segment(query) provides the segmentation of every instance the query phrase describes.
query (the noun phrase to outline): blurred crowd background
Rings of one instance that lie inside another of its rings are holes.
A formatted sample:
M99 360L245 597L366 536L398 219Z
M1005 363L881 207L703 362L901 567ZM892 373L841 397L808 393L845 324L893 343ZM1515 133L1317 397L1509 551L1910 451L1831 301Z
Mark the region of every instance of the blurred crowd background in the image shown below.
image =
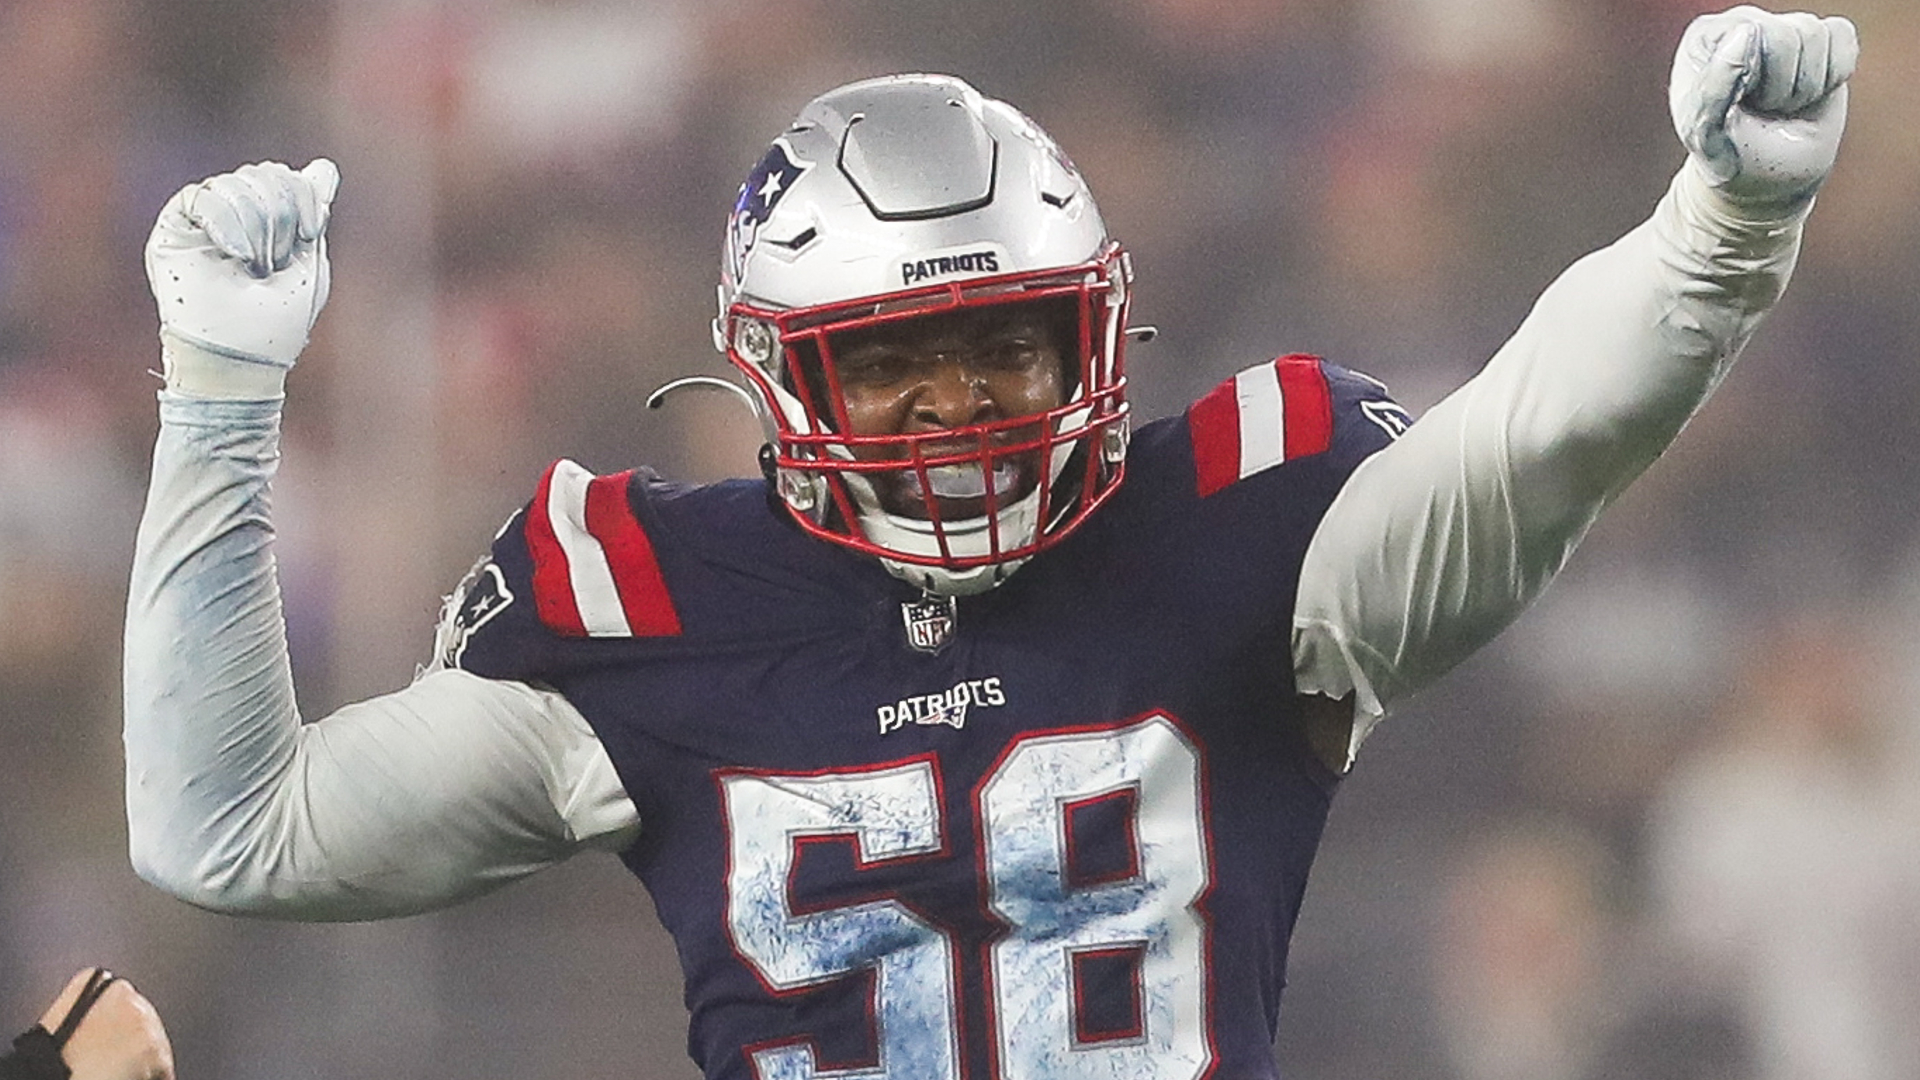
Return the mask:
M290 385L278 548L303 706L310 715L404 683L427 652L440 600L555 456L607 472L645 462L687 480L750 473L758 430L725 395L690 392L649 413L647 392L681 374L723 372L707 338L723 221L745 171L806 99L846 80L900 70L950 71L1024 107L1074 155L1139 270L1135 317L1163 332L1130 356L1138 409L1168 414L1236 370L1284 351L1314 351L1382 377L1416 413L1477 370L1561 267L1641 221L1683 157L1666 120L1665 71L1697 0L7 0L0 4L0 1015L23 1027L77 965L100 962L132 975L169 1019L183 1075L196 1078L688 1077L675 961L642 890L609 858L586 859L452 912L375 926L286 926L206 916L146 888L125 865L118 733L118 627L154 423L156 327L139 254L153 215L177 186L244 161L332 156L345 176L333 227L334 299ZM1832 0L1866 42L1842 164L1813 217L1796 282L1717 398L1594 532L1550 594L1496 645L1396 715L1371 741L1337 804L1295 945L1279 1051L1293 1079L1584 1080L1597 1077L1912 1080L1920 1062L1920 330L1920 6L1909 0Z

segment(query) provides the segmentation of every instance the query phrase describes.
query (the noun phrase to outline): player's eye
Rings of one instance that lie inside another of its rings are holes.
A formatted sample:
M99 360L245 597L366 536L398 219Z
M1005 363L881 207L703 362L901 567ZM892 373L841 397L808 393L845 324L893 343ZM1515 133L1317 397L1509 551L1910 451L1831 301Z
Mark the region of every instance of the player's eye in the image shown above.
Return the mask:
M918 361L912 356L895 349L856 350L839 362L839 375L843 384L861 386L885 386L904 380L912 374Z
M1027 372L1040 365L1045 358L1045 350L1037 341L1025 338L1013 338L998 342L982 352L980 359L982 365L996 371L1015 372Z

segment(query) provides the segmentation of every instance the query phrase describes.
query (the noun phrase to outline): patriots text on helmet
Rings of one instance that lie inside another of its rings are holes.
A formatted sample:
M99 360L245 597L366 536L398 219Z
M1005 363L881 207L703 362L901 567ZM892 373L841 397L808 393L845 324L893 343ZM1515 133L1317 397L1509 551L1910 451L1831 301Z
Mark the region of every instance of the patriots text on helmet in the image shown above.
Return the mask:
M996 251L982 250L949 256L942 256L906 261L901 264L902 285L910 285L923 281L958 273L997 273L1000 269L1000 263Z

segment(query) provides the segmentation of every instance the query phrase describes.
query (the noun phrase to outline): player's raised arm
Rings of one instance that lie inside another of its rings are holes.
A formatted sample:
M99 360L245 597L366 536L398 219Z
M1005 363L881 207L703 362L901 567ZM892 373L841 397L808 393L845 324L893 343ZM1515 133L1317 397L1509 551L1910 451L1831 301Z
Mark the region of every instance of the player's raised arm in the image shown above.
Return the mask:
M1438 677L1505 627L1543 589L1604 506L1662 452L1723 376L1789 278L1807 211L1833 164L1845 119L1847 86L1859 53L1854 27L1847 20L1742 7L1697 19L1685 33L1672 69L1668 103L1688 159L1649 220L1609 247L1577 262L1549 287L1516 333L1478 374L1354 473L1323 520L1307 556L1296 613L1294 656L1300 690L1337 699L1353 695L1356 713L1350 751L1389 705Z
M141 876L191 903L219 910L303 919L359 919L412 912L452 902L551 864L586 846L616 846L632 832L633 812L584 721L558 695L455 671L435 672L406 688L303 727L296 711L271 544L269 485L277 464L283 383L328 296L326 232L339 173L323 158L298 171L276 163L255 164L182 189L164 207L146 248L147 273L160 311L166 389L160 395L161 425L132 573L124 661L127 798L132 859Z

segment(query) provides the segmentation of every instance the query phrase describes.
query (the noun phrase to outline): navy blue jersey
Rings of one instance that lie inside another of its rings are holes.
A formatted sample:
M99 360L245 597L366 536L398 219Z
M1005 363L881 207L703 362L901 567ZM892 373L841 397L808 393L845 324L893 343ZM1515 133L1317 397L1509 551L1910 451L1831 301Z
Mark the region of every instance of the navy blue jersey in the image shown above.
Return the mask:
M1336 779L1311 752L1297 721L1289 632L1299 569L1314 528L1350 470L1406 424L1378 384L1309 357L1290 357L1241 373L1179 416L1144 425L1132 437L1125 484L1080 530L987 593L934 605L871 558L802 534L756 480L680 487L640 473L595 478L567 462L550 471L532 505L509 523L463 597L447 660L480 675L541 683L559 690L593 725L639 812L641 837L623 858L650 890L684 967L692 1055L709 1078L1068 1078L1268 1077L1288 941Z

